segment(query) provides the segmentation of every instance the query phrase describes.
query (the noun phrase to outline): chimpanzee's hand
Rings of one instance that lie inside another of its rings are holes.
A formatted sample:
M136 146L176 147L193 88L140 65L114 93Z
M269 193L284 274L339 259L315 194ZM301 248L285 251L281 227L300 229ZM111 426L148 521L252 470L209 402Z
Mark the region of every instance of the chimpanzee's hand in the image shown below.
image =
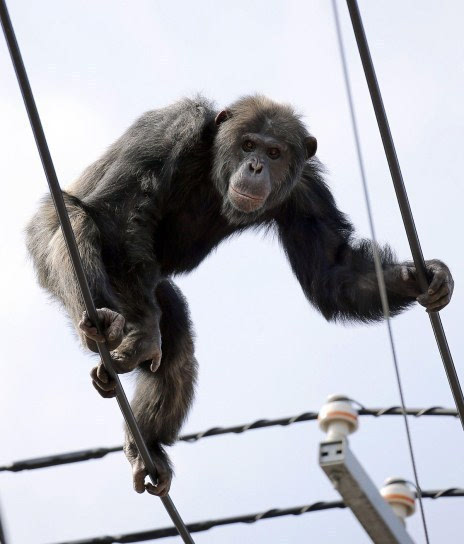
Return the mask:
M133 484L134 490L138 493L142 493L146 490L150 494L162 497L166 496L169 492L173 475L173 472L167 455L159 444L151 445L147 439L149 452L154 462L158 472L158 479L156 487L150 482L145 483L148 472L145 467L145 465L138 452L133 440L126 431L126 438L124 446L124 452L132 467Z
M86 311L83 312L82 318L78 326L83 331L87 345L92 351L98 352L98 348L95 344L105 342L110 350L112 350L119 346L123 338L125 321L124 317L119 313L107 308L101 308L96 311L102 328L102 334L98 333L96 328L89 318Z
M417 281L415 267L409 263L402 265L401 275L404 282L406 282L413 296L418 295L416 299L420 304L426 308L427 312L437 312L444 308L450 301L454 287L454 282L450 271L444 263L438 260L430 260L426 262L427 275L430 282L428 290L422 294Z

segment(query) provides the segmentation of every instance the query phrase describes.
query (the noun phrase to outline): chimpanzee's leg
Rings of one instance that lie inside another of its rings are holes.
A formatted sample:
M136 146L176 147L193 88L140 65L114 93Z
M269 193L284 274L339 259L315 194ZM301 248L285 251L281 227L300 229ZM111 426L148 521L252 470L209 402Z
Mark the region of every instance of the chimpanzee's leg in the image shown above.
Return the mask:
M160 323L162 346L162 359L158 369L154 374L147 363L139 365L136 390L132 405L135 416L159 472L158 486L154 486L150 483L144 483L147 472L128 431L126 433L125 453L132 465L134 489L141 494L146 488L149 493L162 496L168 493L172 477L172 469L167 455L163 448L164 445L172 445L176 440L193 398L197 371L197 365L194 355L193 335L186 302L178 288L171 281L163 280L156 287L156 297L162 312Z
M118 309L120 313L119 318L123 320L124 326L123 334L117 345L110 345L108 338L106 339L115 369L119 373L129 372L143 363L154 373L158 369L162 355L162 343L160 325L162 310L153 286L157 284L158 271L156 266L140 270L135 269L128 272L121 270L118 275L111 271L112 284L116 293L122 293ZM110 378L101 362L91 372L93 383L99 393L104 397L114 396L114 383ZM92 334L91 325L85 313L79 326L83 329L86 335ZM95 341L100 341L94 337Z

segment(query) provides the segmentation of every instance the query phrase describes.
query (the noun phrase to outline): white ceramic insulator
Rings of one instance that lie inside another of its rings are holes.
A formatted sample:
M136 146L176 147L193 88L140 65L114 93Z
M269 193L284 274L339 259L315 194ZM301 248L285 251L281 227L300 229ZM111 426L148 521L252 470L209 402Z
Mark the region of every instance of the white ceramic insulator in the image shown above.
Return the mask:
M408 515L408 506L399 502L393 502L389 503L394 512L400 519L403 523L405 523L405 519Z
M358 414L351 401L340 395L332 395L322 407L318 416L319 425L322 430L327 433L327 440L338 440L345 437L358 429Z
M405 482L398 478L390 478L385 483L380 492L382 496L391 506L396 514L404 521L406 517L412 515L415 511L415 495L411 488Z

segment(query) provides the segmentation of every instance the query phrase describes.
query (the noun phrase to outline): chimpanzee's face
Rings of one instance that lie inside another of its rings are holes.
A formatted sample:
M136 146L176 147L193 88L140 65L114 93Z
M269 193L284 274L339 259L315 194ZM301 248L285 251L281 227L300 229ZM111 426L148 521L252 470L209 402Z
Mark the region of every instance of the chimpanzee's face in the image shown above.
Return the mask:
M310 136L298 117L290 107L278 104L258 95L253 97L245 97L232 105L230 109L221 111L216 117L217 130L214 148L213 179L223 198L222 214L233 224L248 224L258 219L268 210L274 209L288 198L298 181L306 161L315 154L317 146L316 138Z
M264 132L258 133L249 132L242 135L238 144L239 149L236 150L237 165L229 181L228 197L233 207L240 211L247 213L256 211L262 208L265 204L272 191L284 183L288 173L291 160L291 152L287 144L274 136Z

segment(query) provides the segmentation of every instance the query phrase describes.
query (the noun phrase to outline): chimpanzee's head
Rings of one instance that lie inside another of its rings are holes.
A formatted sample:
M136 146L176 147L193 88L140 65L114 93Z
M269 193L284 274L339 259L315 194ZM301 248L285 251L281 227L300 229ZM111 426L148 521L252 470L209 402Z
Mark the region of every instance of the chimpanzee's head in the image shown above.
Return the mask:
M233 223L248 223L256 219L267 210L271 209L282 203L288 196L297 182L305 162L315 154L317 147L317 140L308 133L299 118L290 106L275 103L261 95L243 97L216 116L217 133L215 143L213 175L218 189L223 196L223 212Z

